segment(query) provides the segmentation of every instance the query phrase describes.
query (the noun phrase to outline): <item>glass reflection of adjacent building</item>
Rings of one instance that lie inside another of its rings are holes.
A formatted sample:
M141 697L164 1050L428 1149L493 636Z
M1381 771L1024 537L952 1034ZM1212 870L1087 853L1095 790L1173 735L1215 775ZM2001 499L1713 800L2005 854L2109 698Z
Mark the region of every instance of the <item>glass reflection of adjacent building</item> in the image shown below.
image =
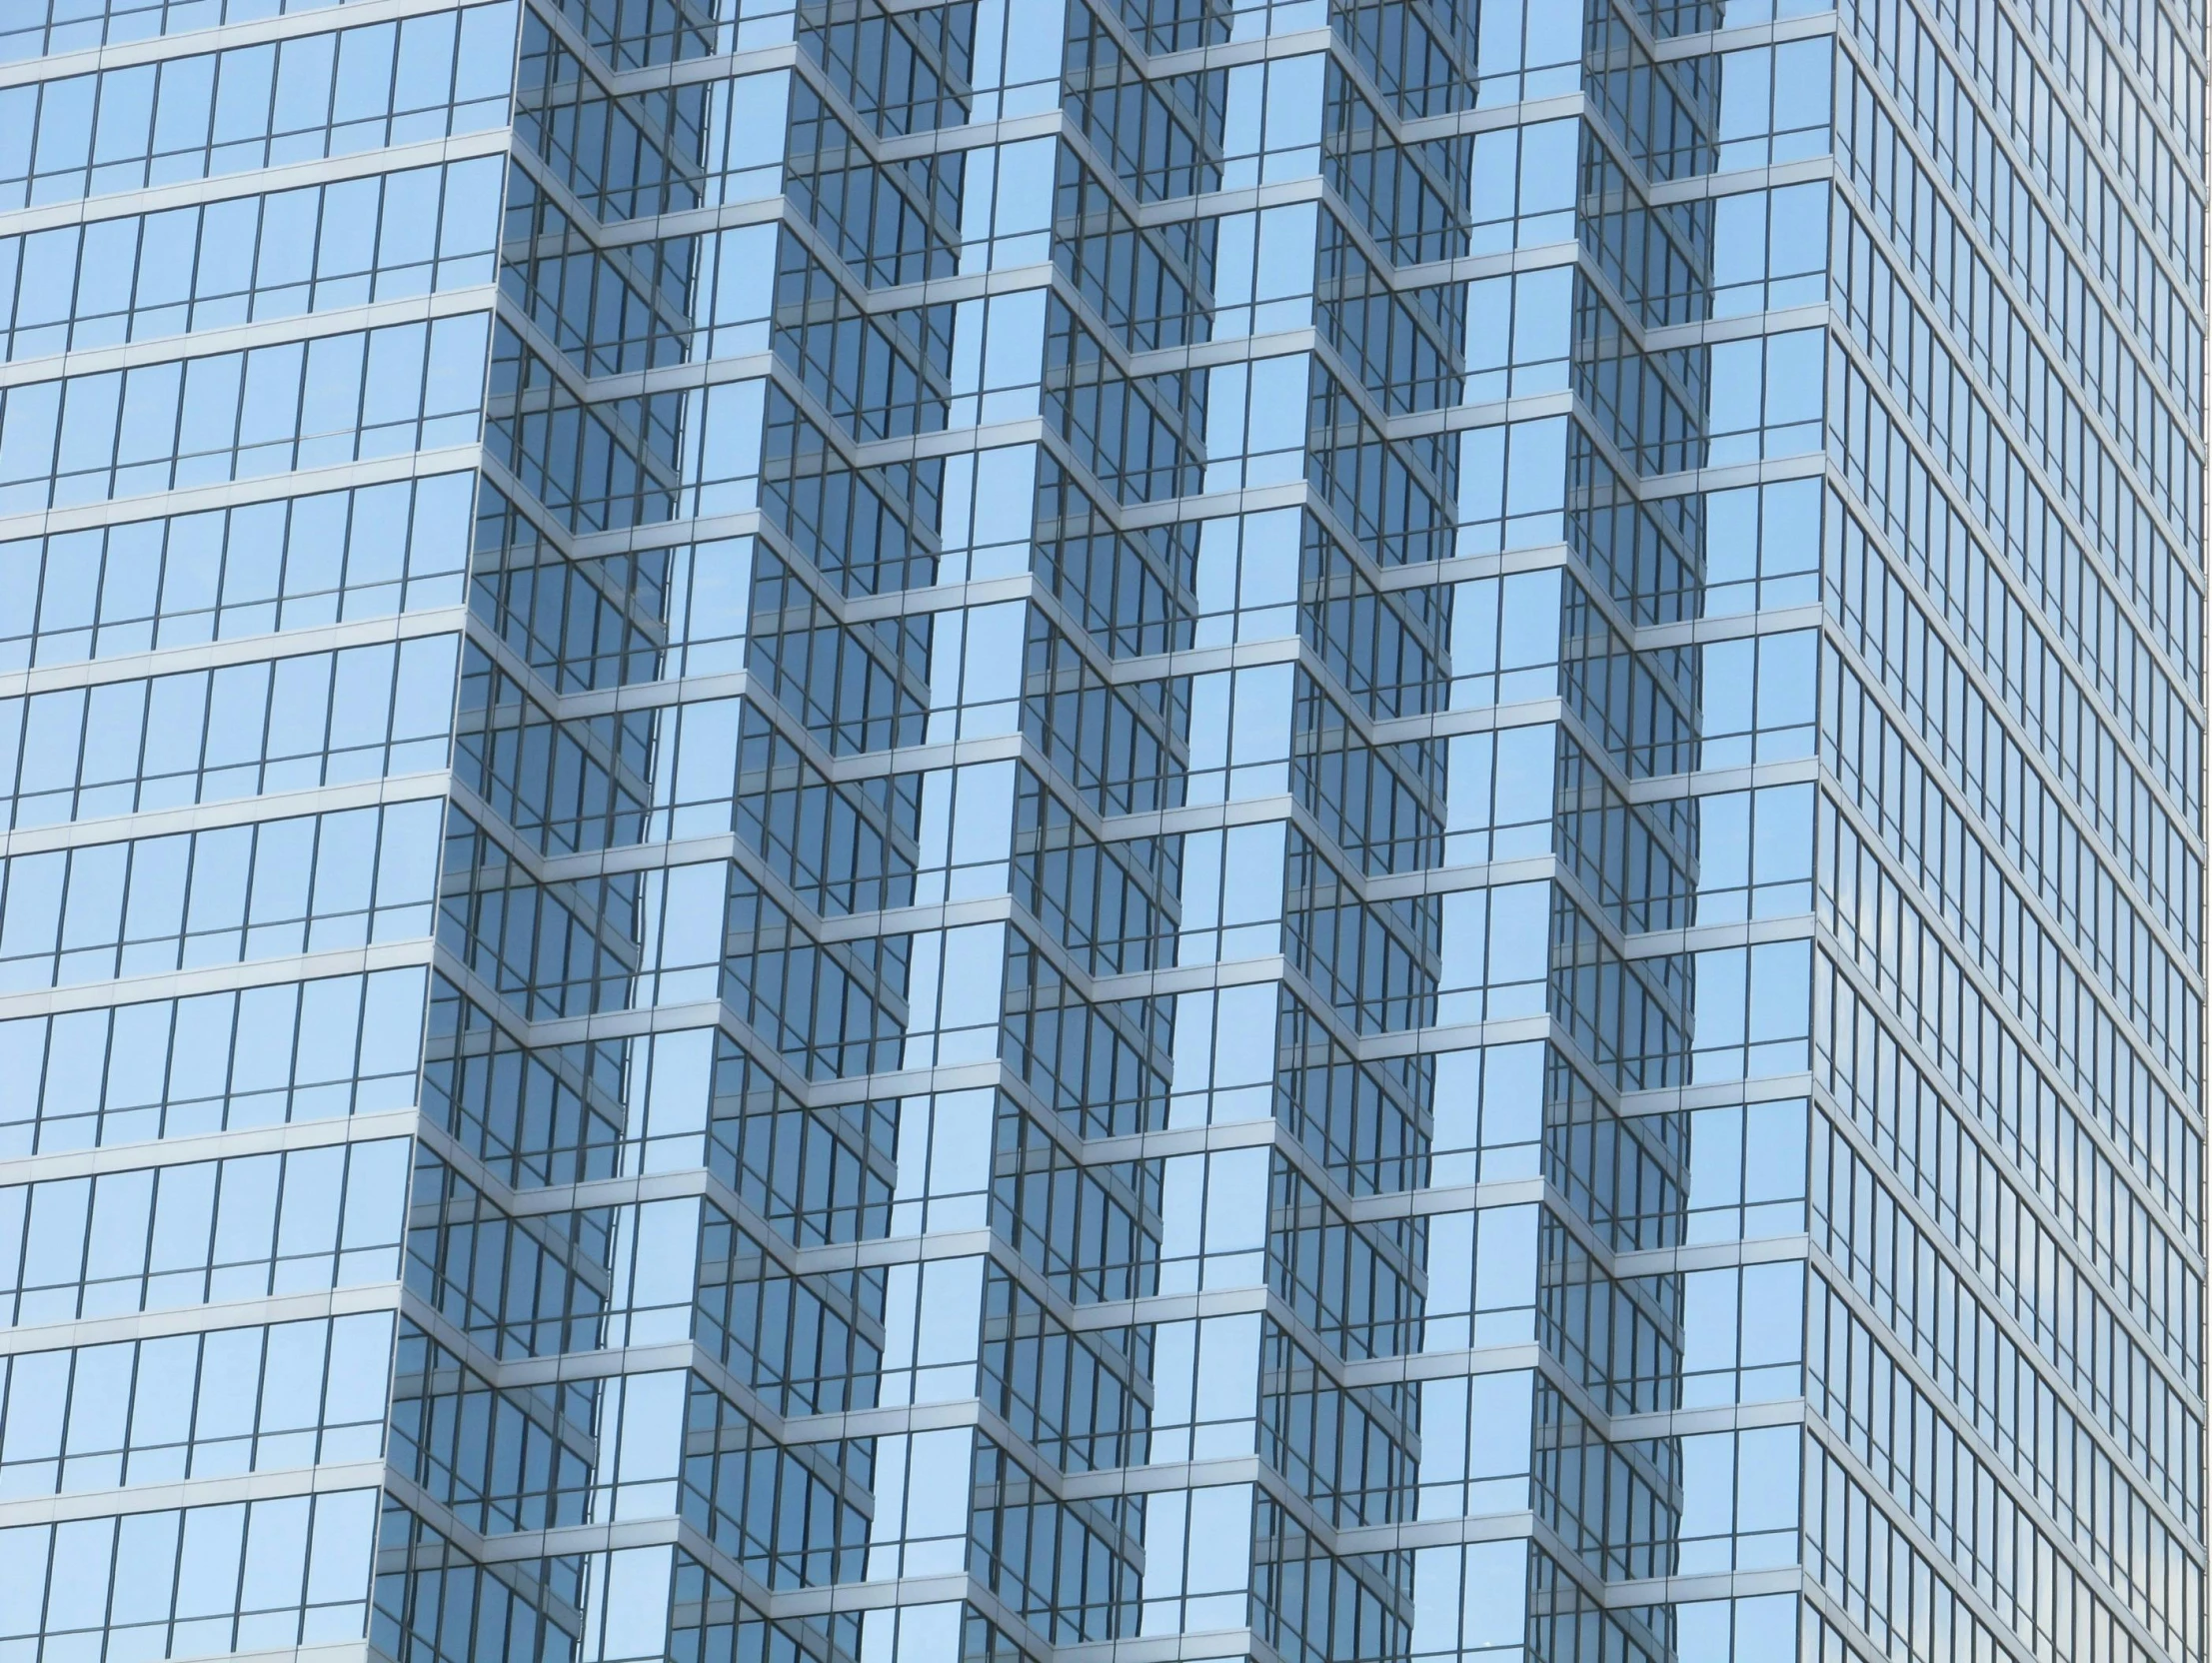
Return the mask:
M383 1663L2202 1663L2205 1645L2202 1072L2205 19L2198 0L14 0L0 21L0 1663L125 1663L237 1653Z

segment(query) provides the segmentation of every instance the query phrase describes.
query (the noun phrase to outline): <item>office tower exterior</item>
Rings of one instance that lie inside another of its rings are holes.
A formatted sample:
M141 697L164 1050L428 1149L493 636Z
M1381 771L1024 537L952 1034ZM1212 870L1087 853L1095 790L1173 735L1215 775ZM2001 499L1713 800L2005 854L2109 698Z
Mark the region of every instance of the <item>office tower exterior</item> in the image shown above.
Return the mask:
M123 1663L235 1653L386 1663L2201 1663L2205 1658L2203 1072L2205 11L2191 0L0 0L0 1663Z

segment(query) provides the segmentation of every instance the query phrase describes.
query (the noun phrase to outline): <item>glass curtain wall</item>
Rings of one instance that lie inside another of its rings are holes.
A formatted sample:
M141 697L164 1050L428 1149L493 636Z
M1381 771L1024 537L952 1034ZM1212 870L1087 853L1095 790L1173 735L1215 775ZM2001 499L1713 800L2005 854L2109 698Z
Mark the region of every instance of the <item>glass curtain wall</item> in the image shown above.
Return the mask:
M20 0L0 18L0 1663L118 1663L256 1652L382 1663L2203 1663L2204 20L2183 0Z

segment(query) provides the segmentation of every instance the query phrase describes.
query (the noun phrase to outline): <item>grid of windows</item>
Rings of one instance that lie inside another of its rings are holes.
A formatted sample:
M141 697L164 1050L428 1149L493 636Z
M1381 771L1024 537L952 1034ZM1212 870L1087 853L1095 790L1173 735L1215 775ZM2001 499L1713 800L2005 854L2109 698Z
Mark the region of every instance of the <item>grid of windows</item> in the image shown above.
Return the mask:
M13 61L72 52L111 43L118 44L227 23L318 10L347 0L28 0L20 15L0 28L0 61Z
M343 464L469 441L481 420L484 317L466 315L262 345L237 351L10 386L0 402L0 513L15 515Z
M488 283L495 277L502 158L484 158L424 167L61 226L0 240L0 358L19 360L401 299Z
M0 1147L9 1158L303 1120L410 1107L424 1030L423 971L409 968L268 984L0 1020L0 1067L13 1084L0 1114Z
M2203 393L2206 60L2194 0L22 0L0 39L0 1663L125 1663L344 1643L405 1663L1050 1663L1066 1649L1226 1663L1867 1663L1876 1657L2205 1663Z
M19 207L59 203L497 128L508 119L516 9L511 0L386 22L14 85L0 93L0 205Z
M388 1409L384 1389L392 1319L385 1311L14 1355L5 1366L6 1459L0 1462L0 1495L16 1497L178 1482L190 1478L373 1459L381 1452Z

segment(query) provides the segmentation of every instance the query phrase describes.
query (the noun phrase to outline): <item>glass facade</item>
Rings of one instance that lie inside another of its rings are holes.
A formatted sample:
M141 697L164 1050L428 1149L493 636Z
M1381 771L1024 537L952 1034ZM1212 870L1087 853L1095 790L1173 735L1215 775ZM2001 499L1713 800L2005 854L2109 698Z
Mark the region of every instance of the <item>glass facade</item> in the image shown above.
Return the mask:
M0 1663L136 1663L241 1652L389 1663L2206 1663L2204 1075L2205 7L2182 0L0 0Z

